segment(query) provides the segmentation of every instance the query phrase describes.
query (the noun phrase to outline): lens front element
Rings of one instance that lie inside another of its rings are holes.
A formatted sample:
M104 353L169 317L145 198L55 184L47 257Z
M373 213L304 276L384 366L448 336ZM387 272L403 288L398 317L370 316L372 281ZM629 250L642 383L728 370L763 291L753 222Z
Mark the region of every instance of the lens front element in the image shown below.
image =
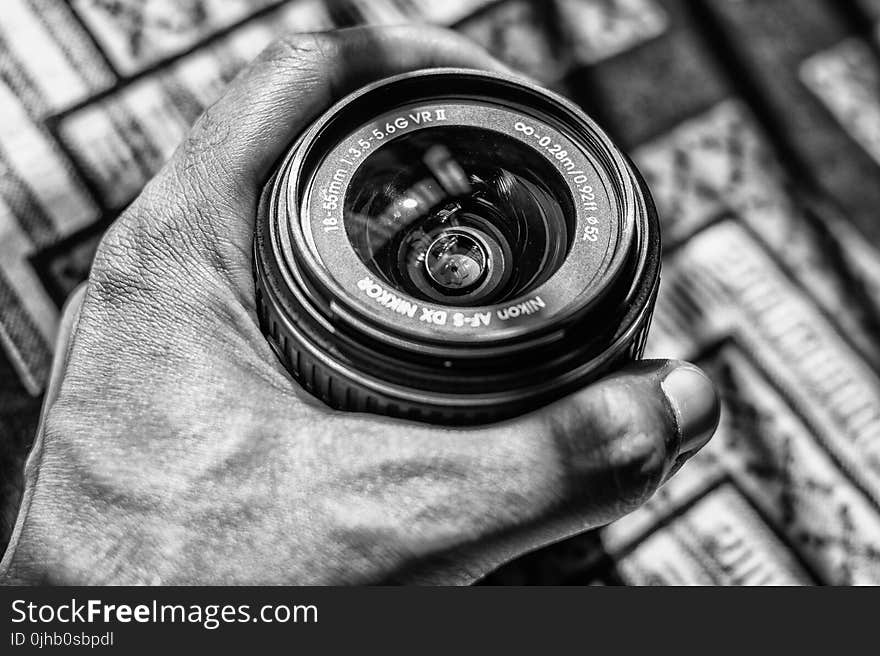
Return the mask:
M499 303L534 289L559 269L570 248L575 220L572 195L559 172L535 148L492 129L459 126L423 128L385 142L369 153L354 173L344 203L345 230L360 260L375 274L398 290L420 299L469 306Z

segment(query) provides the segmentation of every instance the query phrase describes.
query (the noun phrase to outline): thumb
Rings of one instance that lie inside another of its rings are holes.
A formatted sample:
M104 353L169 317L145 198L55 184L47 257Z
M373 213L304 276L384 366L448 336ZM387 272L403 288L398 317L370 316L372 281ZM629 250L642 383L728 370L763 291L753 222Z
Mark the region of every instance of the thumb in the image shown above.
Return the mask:
M598 523L606 523L627 513L644 502L669 475L707 443L717 426L720 406L714 386L707 376L694 365L679 361L648 360L636 363L609 377L537 412L530 421L536 425L532 431L544 430L553 438L566 478L565 503L574 508L589 507Z
M601 526L621 517L645 502L667 478L709 441L717 425L721 406L713 384L701 370L686 362L653 360L636 363L536 412L492 427L487 441L502 444L513 442L523 445L523 452L534 447L552 455L556 466L543 468L524 486L522 477L509 473L523 490L517 508L498 507L505 481L486 481L487 486L497 492L475 500L485 508L471 510L483 515L489 530L476 540L432 557L400 576L408 582L454 584L470 583L519 555L586 530ZM533 455L524 456L522 463L536 462Z

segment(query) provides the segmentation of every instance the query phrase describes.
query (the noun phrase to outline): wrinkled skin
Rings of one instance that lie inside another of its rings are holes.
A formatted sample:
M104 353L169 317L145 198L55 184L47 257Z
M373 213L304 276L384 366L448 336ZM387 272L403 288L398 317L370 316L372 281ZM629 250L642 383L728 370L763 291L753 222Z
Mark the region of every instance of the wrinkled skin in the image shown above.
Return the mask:
M352 30L294 37L273 44L200 119L174 156L103 238L89 280L68 305L42 421L26 473L26 489L15 533L0 570L5 582L66 584L335 583L398 581L467 582L526 549L617 518L647 499L673 467L702 445L691 443L681 459L681 419L659 384L680 363L652 361L599 382L538 412L485 428L451 429L331 410L301 390L280 365L260 333L255 311L251 247L258 192L270 169L292 138L334 100L368 81L394 73L437 65L497 68L501 65L463 38L430 27Z

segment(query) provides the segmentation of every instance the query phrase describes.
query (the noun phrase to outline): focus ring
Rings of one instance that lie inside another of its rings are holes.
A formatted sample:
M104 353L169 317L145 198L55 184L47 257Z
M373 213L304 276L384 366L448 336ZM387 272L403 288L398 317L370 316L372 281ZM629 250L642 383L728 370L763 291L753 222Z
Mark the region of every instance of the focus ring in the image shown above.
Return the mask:
M429 409L424 406L403 402L399 399L365 388L346 377L335 374L311 356L297 337L288 332L265 299L265 292L258 283L256 290L257 309L261 329L272 349L286 369L304 389L334 409L378 414L420 421L442 424L470 424L485 423L495 419L495 413L484 411L450 410L437 407Z
M258 315L261 329L274 352L286 369L304 389L334 409L379 414L399 418L441 424L458 425L483 424L513 416L542 405L539 399L530 400L528 404L499 406L490 411L463 408L451 409L438 406L429 407L425 402L414 404L365 388L354 381L334 373L310 355L298 338L287 330L266 299L266 293L257 275L256 298ZM650 305L641 325L618 357L610 361L597 375L615 370L641 358L644 351L652 316L659 280L659 276L651 294Z

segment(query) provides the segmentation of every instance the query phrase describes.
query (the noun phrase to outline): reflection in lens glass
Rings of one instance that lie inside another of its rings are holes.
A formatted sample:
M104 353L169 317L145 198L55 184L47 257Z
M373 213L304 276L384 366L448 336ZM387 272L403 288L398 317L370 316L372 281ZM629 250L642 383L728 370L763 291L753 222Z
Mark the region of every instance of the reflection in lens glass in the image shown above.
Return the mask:
M477 283L482 278L486 265L486 256L478 242L464 234L453 232L448 232L437 238L428 249L425 264L430 278L443 288L451 290L459 290L471 287Z
M346 232L357 254L371 271L398 289L419 298L457 305L476 305L497 303L536 288L560 267L571 245L574 207L564 181L552 164L530 147L505 134L485 129L458 126L419 129L385 143L368 157L355 172L345 199L344 218Z

